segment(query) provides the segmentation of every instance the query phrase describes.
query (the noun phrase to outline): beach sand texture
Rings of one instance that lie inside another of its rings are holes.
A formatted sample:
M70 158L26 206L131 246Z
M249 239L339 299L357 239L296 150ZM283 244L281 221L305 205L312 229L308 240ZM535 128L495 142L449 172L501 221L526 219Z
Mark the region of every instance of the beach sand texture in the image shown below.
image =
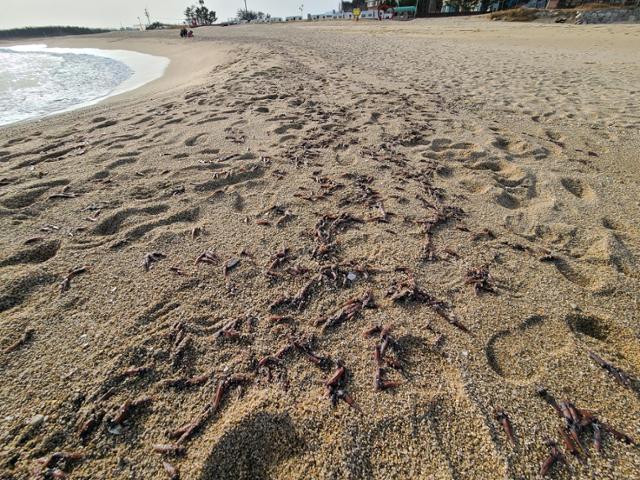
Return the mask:
M569 465L556 462L548 472L555 478L640 478L640 451L602 427L602 450L594 449L594 423L576 431L585 452L572 456L561 439L564 420L535 391L540 387L609 426L640 440L639 256L640 252L640 25L585 26L502 24L476 18L387 23L251 26L199 29L193 42L180 42L175 31L58 40L51 45L126 48L173 58L167 78L102 105L0 130L0 477L21 479L47 468L36 460L61 451L83 454L81 459L49 457L49 468L63 468L71 478L167 478L162 461L178 469L182 479L348 479L383 478L450 479L538 478L554 439ZM590 351L627 374L618 379L589 356ZM502 409L509 417L515 441L512 445L496 416ZM155 453L152 446L179 443L187 452ZM394 326L390 332L362 334L376 325ZM383 343L386 349L376 362L374 351ZM325 384L343 366L339 380Z

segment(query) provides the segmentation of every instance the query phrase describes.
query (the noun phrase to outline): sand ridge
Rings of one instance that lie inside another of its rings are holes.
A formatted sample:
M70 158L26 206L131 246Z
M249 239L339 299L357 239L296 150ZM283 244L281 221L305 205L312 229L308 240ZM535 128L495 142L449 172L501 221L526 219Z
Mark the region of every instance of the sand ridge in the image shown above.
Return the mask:
M58 451L81 452L84 458L57 462L75 478L163 478L163 459L180 470L182 478L536 478L563 421L535 390L542 386L559 401L567 400L635 439L640 435L638 384L622 385L587 354L592 351L630 376L640 377L637 256L640 245L637 155L638 114L634 100L640 81L637 27L511 26L476 19L387 25L269 26L198 30L199 43L226 51L222 62L198 80L167 92L145 92L107 105L0 130L0 347L4 382L0 390L3 447L0 466L9 478L23 478L40 465L35 460ZM589 452L579 462L560 444L570 466L554 465L549 472L556 478L633 478L640 466L638 450L603 431L603 453L596 453L587 427L580 438ZM516 439L513 446L495 415L505 411ZM150 33L160 47L173 32ZM394 325L388 333L362 334L373 327Z

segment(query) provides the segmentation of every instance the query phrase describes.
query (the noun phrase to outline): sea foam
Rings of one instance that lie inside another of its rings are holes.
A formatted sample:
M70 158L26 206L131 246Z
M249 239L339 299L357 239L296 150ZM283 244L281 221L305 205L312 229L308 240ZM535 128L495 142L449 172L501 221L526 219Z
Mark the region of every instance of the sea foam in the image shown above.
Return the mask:
M24 120L46 116L98 103L108 97L129 91L162 76L169 63L168 59L130 51L69 48L49 48L45 45L25 45L0 49L0 122L0 126Z

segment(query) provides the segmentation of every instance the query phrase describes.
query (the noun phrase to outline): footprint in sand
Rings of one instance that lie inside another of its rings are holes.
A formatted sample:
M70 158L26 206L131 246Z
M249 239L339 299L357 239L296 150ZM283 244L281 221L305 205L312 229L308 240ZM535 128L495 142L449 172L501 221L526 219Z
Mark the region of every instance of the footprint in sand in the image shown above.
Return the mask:
M40 271L33 271L23 275L18 278L11 278L11 280L0 286L0 313L20 305L35 291L41 287L54 283L57 279L54 275Z
M596 198L595 193L587 183L575 178L565 177L560 179L561 184L563 188L574 196L581 199L588 200L592 200Z
M594 351L599 355L604 356L615 363L622 363L621 367L631 370L635 376L640 376L640 344L637 336L632 329L625 327L610 319L580 312L567 315L565 322L579 343Z
M290 130L302 130L303 128L303 124L299 123L293 123L285 125L284 125L277 128L273 131L277 134L280 135L287 133Z
M618 234L610 232L604 232L597 240L593 241L581 259L588 263L596 266L612 268L619 273L637 278L639 276L635 257L622 240Z
M559 334L557 329L566 330L564 326L542 316L532 316L514 330L504 330L494 335L489 341L485 349L488 364L495 373L512 382L525 385L534 383L539 380L546 371L547 365L554 359L568 351L569 345L564 334Z
M34 264L43 263L54 257L58 252L61 242L57 240L45 241L37 242L34 246L20 250L1 260L0 261L0 268L8 266L27 264Z
M145 215L157 215L170 209L168 205L156 205L145 208L130 208L118 211L102 221L94 228L92 233L102 236L106 236L116 234L124 223L131 217Z
M531 200L537 196L536 187L536 177L512 162L504 160L488 160L477 162L466 167L470 169L489 172L490 180L484 181L478 180L476 175L469 179L463 180L463 186L473 193L485 193L492 192L495 203L506 209L513 210L525 207Z
M207 135L206 133L200 133L189 138L184 142L185 146L189 147L193 147L199 145L203 144L202 143L201 139Z
M60 179L47 182L33 184L24 188L23 190L15 194L4 197L0 200L0 204L9 209L15 210L31 206L43 196L52 188L62 186L66 186L70 184L70 181L66 179Z

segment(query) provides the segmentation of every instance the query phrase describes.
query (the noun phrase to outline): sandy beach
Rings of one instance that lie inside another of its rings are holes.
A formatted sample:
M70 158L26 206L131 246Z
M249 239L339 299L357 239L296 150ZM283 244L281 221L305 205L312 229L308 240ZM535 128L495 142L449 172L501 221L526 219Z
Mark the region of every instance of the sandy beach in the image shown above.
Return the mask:
M51 46L128 49L172 59L164 78L93 107L0 129L0 479L51 478L56 467L74 479L140 479L171 478L204 479L519 479L523 478L640 479L640 256L640 25L509 24L474 18L378 23L328 23L200 28L192 41L180 41L176 31L120 33L46 41Z

